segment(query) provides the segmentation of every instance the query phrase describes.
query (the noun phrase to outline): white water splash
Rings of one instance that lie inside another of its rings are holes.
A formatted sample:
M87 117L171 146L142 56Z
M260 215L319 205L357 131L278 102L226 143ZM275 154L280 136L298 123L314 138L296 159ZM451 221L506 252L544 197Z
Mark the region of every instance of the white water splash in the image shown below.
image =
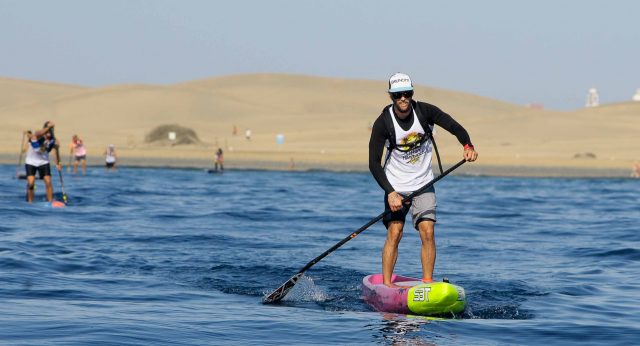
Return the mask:
M328 295L321 288L317 286L311 278L303 275L296 284L291 290L283 299L285 301L305 301L322 302L328 300Z

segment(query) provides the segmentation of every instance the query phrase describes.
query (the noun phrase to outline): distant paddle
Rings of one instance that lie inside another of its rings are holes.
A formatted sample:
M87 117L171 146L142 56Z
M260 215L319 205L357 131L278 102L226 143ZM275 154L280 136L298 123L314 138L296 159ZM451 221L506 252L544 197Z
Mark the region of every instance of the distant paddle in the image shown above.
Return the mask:
M27 132L23 132L23 134L20 146L19 153L19 158L16 170L16 178L20 179L22 178L22 174L21 176L20 172L22 161L24 151L25 139ZM25 180L26 179L26 175L24 175Z
M63 180L61 170L58 170L58 172L61 188L63 200L64 203L67 204L68 200L66 193L65 193Z
M264 304L276 303L285 297L291 289L295 286L297 282L302 276L304 272L347 242L355 237L360 233L383 218L386 214L391 212L390 210L382 213L368 222L360 228L339 242L323 253L312 260L288 280L265 298L263 300ZM424 186L403 199L403 201L412 199L414 197L432 186L438 181L466 162L464 159L459 162L444 172Z
M70 153L67 167L67 173L71 173L72 159L72 153Z

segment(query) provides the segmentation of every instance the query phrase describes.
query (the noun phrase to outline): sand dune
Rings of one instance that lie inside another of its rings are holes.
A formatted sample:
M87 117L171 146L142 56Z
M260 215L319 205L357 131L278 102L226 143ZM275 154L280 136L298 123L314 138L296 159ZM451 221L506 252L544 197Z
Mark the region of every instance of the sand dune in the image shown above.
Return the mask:
M294 158L297 163L318 168L341 164L366 167L369 127L389 100L385 91L387 81L355 80L274 74L251 74L204 79L172 85L118 85L100 88L94 88L0 78L0 118L3 124L0 139L0 153L6 157L17 152L22 130L39 128L45 120L55 120L57 134L66 146L72 134L76 133L85 138L90 156L96 162L101 162L103 147L113 142L120 150L121 157L156 159L166 162L188 159L210 161L215 146L225 147L228 164L242 161L246 167L252 162L267 161L285 163ZM632 146L640 131L640 103L624 103L566 112L532 109L470 94L418 85L414 98L435 104L452 115L468 129L481 156L478 165L547 166L627 169L640 158ZM192 128L204 142L200 145L161 147L143 143L144 138L155 126L173 123ZM454 137L442 130L436 132L443 156L448 163L458 160L461 150ZM580 153L593 153L596 159L573 158ZM244 140L244 128L252 129L252 141ZM285 144L278 145L275 139L276 134L285 134ZM238 135L232 136L233 126L238 127Z
M60 97L89 89L84 87L59 84L20 80L0 77L0 89L3 93L0 93L0 108L23 105L27 105L48 100L53 100Z

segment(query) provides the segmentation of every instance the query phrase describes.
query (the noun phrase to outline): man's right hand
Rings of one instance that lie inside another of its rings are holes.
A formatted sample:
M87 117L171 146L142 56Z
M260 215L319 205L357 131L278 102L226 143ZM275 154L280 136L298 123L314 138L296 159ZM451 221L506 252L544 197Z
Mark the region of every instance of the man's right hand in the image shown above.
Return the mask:
M402 202L403 198L401 195L394 191L388 195L388 203L392 212L400 211L403 207Z

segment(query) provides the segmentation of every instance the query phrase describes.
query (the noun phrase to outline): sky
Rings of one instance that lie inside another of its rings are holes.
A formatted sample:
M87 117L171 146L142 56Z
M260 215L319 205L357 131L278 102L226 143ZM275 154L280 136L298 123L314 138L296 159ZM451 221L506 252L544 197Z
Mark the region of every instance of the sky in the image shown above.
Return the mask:
M74 84L97 87L125 83L169 84L220 76L251 73L284 73L381 81L381 90L386 90L388 77L398 71L408 73L416 84L476 94L516 104L539 103L548 109L569 110L584 107L588 88L597 87L601 104L629 101L640 86L640 1L632 0L486 0L434 1L266 0L262 1L232 0L225 1L167 0L0 0L0 76L13 78ZM420 99L428 102L428 94Z

